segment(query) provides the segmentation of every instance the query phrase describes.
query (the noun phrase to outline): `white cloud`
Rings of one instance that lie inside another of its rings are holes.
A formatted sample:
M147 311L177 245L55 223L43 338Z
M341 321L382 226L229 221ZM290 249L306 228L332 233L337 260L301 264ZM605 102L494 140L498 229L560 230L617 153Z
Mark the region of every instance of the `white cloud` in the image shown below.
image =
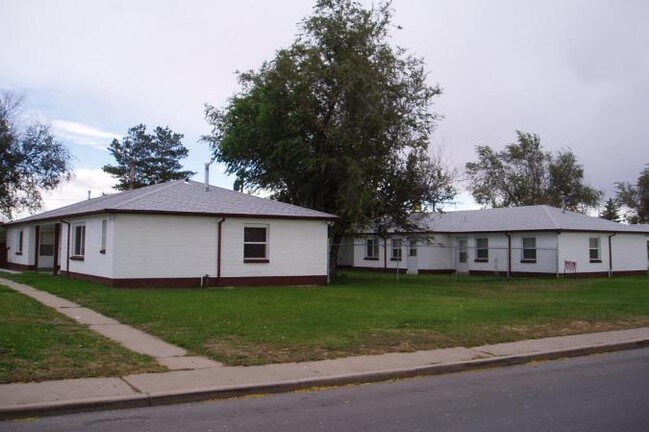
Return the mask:
M117 134L101 130L97 128L76 122L65 120L56 119L52 121L52 126L56 135L60 137L81 145L87 145L102 150L106 150L108 143L115 138L120 138Z
M482 205L477 204L470 193L466 191L460 191L456 196L453 201L453 203L442 205L442 209L445 211L453 211L474 210L478 210L484 207L480 206Z
M74 171L71 176L70 181L62 183L59 187L52 191L43 194L44 212L79 202L88 198L89 190L93 198L99 196L103 193L116 193L113 187L116 183L115 178L99 169L87 169L81 168Z

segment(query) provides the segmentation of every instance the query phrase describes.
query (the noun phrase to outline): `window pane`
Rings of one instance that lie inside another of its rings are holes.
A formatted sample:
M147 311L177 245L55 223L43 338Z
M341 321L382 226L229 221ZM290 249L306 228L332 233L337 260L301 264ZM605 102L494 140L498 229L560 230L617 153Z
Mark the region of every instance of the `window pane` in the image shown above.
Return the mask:
M266 258L266 244L244 244L244 258Z
M599 259L599 250L597 249L590 249L589 252L589 256L591 260L595 260Z
M266 243L266 228L262 227L244 227L244 242L257 242Z
M85 225L79 225L75 226L74 235L74 255L81 256L85 255Z
M590 238L589 241L589 247L591 248L595 248L595 249L599 247L599 238Z
M368 238L366 242L366 256L369 257L376 257L378 254L378 246L376 241L377 240L372 238Z
M478 250L479 249L484 249L488 248L488 239L484 238L478 238L476 241Z
M536 249L524 249L523 252L523 259L528 260L536 260Z
M402 239L393 239L392 242L392 258L394 259L398 259L400 260L402 256L402 248L401 250L402 244Z
M523 247L527 249L530 248L536 248L536 239L534 238L523 238Z
M40 256L53 256L54 254L54 245L50 244L41 244L40 246L40 250L39 252Z

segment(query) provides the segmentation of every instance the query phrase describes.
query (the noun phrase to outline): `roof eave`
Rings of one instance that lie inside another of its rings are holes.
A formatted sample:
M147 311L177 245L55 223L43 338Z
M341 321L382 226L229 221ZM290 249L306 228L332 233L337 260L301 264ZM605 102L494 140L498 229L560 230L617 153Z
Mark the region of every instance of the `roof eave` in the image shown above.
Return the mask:
M72 213L58 216L46 217L36 217L28 220L5 223L4 227L27 225L38 222L54 222L66 219L103 214L142 214L159 215L182 216L213 217L228 217L247 218L270 219L309 220L313 220L334 221L340 219L334 215L318 215L310 216L288 215L256 214L212 212L191 212L173 211L151 210L115 209L108 208L104 209L84 212Z
M476 230L472 231L424 230L402 231L392 232L388 233L391 235L398 234L441 234L448 235L471 234L521 233L530 232L553 232L557 233L568 232L597 233L624 234L649 234L649 231L635 230L582 229L569 229L547 228L543 228L541 229L526 229L504 230ZM377 232L363 231L352 234L355 235L377 235Z

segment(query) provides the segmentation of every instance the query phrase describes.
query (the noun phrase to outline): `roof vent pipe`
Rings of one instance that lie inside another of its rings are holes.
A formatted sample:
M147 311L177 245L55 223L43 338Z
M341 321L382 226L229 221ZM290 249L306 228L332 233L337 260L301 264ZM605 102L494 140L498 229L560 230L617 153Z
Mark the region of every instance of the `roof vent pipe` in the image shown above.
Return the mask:
M91 198L91 190L88 190L88 198L86 199L90 200Z
M205 191L209 191L209 163L205 163L205 172L204 189Z

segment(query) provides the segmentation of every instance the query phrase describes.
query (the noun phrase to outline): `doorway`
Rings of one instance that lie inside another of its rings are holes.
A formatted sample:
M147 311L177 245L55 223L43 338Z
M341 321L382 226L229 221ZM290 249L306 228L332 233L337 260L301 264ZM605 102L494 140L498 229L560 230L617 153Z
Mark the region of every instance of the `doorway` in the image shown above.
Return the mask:
M469 270L468 257L468 240L465 236L457 239L457 241L456 271L460 274L468 274Z
M38 261L38 269L50 269L54 268L55 233L53 229L41 229L39 234Z

